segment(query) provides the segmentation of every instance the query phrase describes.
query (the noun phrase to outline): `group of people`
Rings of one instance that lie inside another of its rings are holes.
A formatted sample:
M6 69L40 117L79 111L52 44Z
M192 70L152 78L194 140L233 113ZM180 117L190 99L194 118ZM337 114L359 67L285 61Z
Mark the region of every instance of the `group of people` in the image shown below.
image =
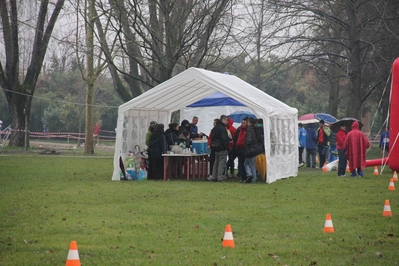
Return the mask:
M148 179L152 179L159 180L163 178L164 161L162 154L167 153L170 147L178 145L184 149L191 149L193 139L202 139L205 135L207 138L207 149L210 150L210 174L207 181L221 182L227 177L236 177L241 178L241 181L247 183L254 183L257 179L257 171L255 165L255 157L264 151L263 121L261 119L247 118L242 119L241 124L237 129L233 126L233 120L225 115L221 115L220 118L214 119L213 128L208 136L202 132L199 132L197 125L198 121L198 117L193 117L191 124L188 120L183 120L179 126L177 123L170 123L168 129L164 132L164 124L159 124L155 121L151 121L146 137L146 144L148 148ZM172 175L178 175L181 163L177 162L178 158L169 158L170 167L172 167ZM238 158L238 172L235 176L234 159Z
M166 132L164 129L164 124L158 123L155 121L151 121L146 136L146 143L148 150L148 179L152 179L159 180L163 178L164 161L162 155L163 154L167 153L171 146L178 145L185 149L190 149L192 144L192 139L204 137L205 133L198 132L197 122L198 124L198 117L194 117L191 123L187 120L182 120L180 127L178 123L170 123Z
M329 162L335 161L334 153L338 153L338 164L337 175L341 177L345 176L348 161L351 177L364 176L363 170L366 165L366 151L371 146L365 134L359 130L359 124L356 120L351 124L351 129L348 133L345 122L340 122L340 127L337 133L331 131L329 126L325 125L325 121L321 120L319 122L319 126L316 130L313 123L309 124L305 130L301 122L298 124L299 154L299 167L304 166L302 159L303 150L306 149L306 166L309 167L316 168L316 153L319 153L319 167L322 168L326 162L328 150L330 150Z
M210 166L211 170L210 175L207 179L208 181L221 182L227 177L229 177L229 170L231 178L235 176L234 164L234 160L238 158L238 172L236 176L241 179L241 182L248 183L255 183L257 179L257 172L255 164L255 160L256 156L264 152L264 142L263 123L262 119L246 118L242 119L241 124L237 129L233 126L233 120L225 115L221 115L220 119L214 119L214 126L208 138L208 147L211 151L210 158Z

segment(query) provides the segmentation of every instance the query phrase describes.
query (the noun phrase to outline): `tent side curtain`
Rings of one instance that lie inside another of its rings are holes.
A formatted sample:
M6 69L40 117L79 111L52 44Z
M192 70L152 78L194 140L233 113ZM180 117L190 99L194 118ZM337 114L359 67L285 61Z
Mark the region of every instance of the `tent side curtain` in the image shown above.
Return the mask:
M129 151L133 151L138 149L142 151L147 148L145 141L146 136L151 121L155 121L159 123L166 124L169 119L169 113L165 111L149 110L145 111L141 110L133 109L123 112L119 109L116 136L116 140L114 156L114 170L112 180L120 180L120 176L119 157L122 157L122 160L125 161Z

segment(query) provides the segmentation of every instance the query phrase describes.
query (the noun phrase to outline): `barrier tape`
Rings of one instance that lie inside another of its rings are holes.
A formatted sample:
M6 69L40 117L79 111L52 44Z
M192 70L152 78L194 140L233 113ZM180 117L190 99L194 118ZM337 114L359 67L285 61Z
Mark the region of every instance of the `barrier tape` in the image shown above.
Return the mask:
M29 137L32 138L44 139L57 138L70 139L81 140L85 140L85 133L69 132L32 132L28 131L29 133ZM102 131L101 129L100 133L103 132L114 133L115 135L113 136L105 135L101 135L101 134L94 136L93 134L93 139L95 142L98 138L102 142L113 142L116 140L116 132L114 131ZM10 130L6 130L0 131L0 134L2 134L2 136L11 135L11 131L16 132L24 132L25 134L25 130L12 129Z

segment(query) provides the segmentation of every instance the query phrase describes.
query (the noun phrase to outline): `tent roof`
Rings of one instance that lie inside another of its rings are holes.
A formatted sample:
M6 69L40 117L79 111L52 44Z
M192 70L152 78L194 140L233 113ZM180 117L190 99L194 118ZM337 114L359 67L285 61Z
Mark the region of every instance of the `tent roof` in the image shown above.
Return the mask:
M268 116L291 117L297 115L297 109L291 107L265 93L235 76L226 74L219 73L197 68L190 68L168 80L160 84L148 91L124 104L119 107L119 111L124 112L131 109L142 110L162 110L172 112L194 103L219 91L220 92L245 105L257 109L264 110Z

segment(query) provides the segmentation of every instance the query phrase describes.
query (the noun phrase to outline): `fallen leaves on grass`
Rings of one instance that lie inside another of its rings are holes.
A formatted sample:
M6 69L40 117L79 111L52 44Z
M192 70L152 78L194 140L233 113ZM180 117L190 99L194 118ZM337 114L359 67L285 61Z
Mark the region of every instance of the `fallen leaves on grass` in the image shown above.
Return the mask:
M277 259L279 257L277 255L270 253L267 255L273 258L273 259Z

